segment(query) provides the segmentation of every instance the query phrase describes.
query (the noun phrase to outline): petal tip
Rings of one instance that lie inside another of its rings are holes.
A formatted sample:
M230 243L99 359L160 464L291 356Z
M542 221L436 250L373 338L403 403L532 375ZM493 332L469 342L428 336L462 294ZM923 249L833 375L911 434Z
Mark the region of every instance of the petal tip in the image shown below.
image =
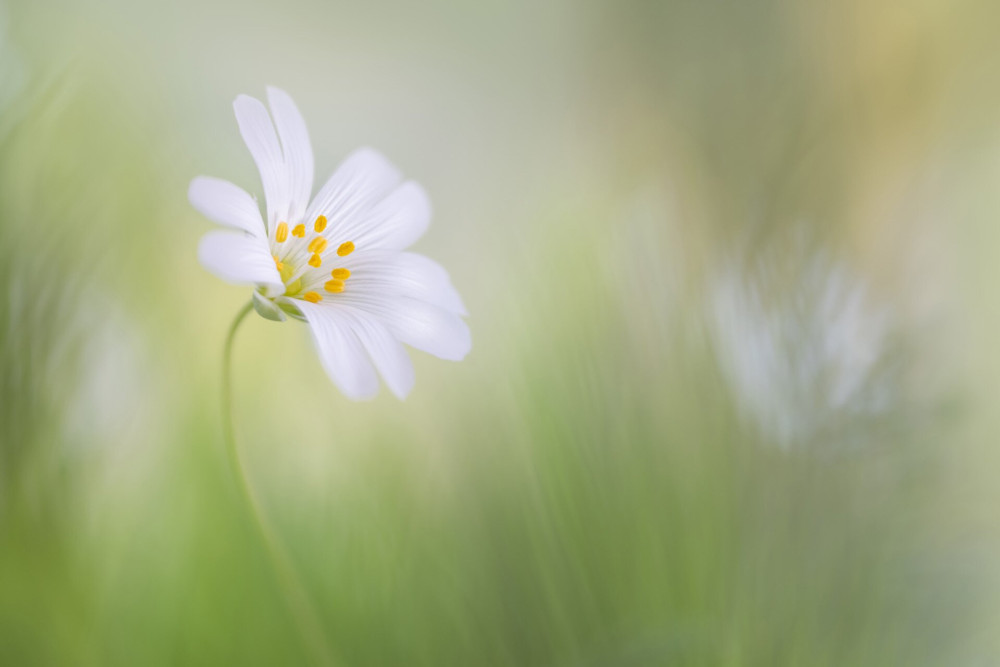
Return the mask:
M233 103L234 112L236 113L238 120L243 113L252 109L264 108L266 113L266 108L260 100L252 96L240 93L234 100Z
M467 324L460 319L461 325L458 337L453 342L449 349L443 351L445 353L438 356L445 360L459 362L464 360L471 351L472 346L471 333Z
M205 176L198 176L191 180L187 191L188 201L196 208L198 207L197 202L197 192L199 188L203 187Z
M411 392L415 384L415 377L411 374L401 385L398 380L390 383L383 373L383 377L392 394L400 401L405 401L408 396Z
M266 92L269 98L279 96L284 98L291 99L290 95L283 89L276 86L270 85L266 85Z
M398 180L400 171L386 156L379 151L369 146L363 146L352 151L344 161L344 163L361 164L370 168L373 164L377 169L394 174Z
M424 187L415 181L411 180L404 183L400 188L409 190L409 195L413 201L412 205L419 208L422 216L426 218L428 223L433 214L432 204L429 195Z

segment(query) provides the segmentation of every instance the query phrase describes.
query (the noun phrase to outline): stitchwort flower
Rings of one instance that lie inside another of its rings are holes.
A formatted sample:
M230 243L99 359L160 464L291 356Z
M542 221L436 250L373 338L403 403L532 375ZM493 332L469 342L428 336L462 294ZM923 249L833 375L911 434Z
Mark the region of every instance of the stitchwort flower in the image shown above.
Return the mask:
M398 170L378 153L365 147L350 154L312 199L314 161L305 122L288 93L268 87L269 111L261 101L242 94L233 103L240 132L260 172L266 209L263 215L254 196L228 181L201 176L191 182L188 199L204 216L233 229L208 232L200 242L199 259L205 267L229 283L253 285L252 302L255 310L265 318L282 321L288 316L308 323L326 372L345 395L356 400L373 397L378 391L377 370L396 397L405 398L414 383L413 367L403 343L447 360L461 360L471 348L470 332L462 317L467 313L444 268L425 256L404 251L428 229L431 213L428 197L418 183L403 181Z

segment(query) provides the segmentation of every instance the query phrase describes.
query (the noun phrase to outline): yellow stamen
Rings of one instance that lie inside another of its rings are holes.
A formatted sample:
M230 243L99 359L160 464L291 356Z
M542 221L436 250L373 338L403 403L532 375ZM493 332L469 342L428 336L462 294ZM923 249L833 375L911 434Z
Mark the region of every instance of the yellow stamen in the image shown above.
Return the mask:
M345 280L350 277L351 273L348 269L344 268L335 268L331 273L332 278L343 280Z
M320 267L322 263L322 260L319 254L313 254L308 261L308 264L314 267Z
M302 295L303 299L312 303L317 303L322 299L321 295L314 291L309 291Z
M282 243L287 240L288 232L288 225L284 222L280 222L277 227L276 232L275 238L278 243Z
M305 227L303 223L298 223L292 231L292 235L300 238L304 238L305 234Z
M278 268L282 281L286 283L291 278L294 271L292 266L282 262L278 264Z
M345 288L345 284L343 280L334 279L325 283L324 287L326 291L333 293L339 293L343 292Z
M309 251L317 254L322 253L326 249L327 245L327 240L321 237L315 237L309 244L308 249Z
M348 241L340 245L337 250L337 255L342 257L346 256L350 254L354 251L355 247L353 242Z
M314 224L314 230L318 233L322 232L326 227L328 222L326 217L320 214L317 218Z

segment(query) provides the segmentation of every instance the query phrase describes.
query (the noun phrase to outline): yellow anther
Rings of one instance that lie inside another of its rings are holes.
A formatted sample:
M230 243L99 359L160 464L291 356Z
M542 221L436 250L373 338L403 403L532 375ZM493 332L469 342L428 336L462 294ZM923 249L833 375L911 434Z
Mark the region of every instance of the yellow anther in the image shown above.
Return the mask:
M320 214L315 221L314 226L314 230L318 233L322 232L326 227L328 222L326 217Z
M308 261L309 265L317 268L321 266L322 260L319 254L314 253Z
M287 282L292 276L294 272L293 268L291 265L280 262L277 264L279 273L283 282L287 283Z
M277 261L276 262L276 267L279 272L279 273L283 271L285 266L283 262Z
M354 251L355 247L353 242L348 241L340 245L337 250L337 255L342 257L346 256L350 254Z
M280 222L277 227L276 232L275 238L278 243L282 243L286 241L288 236L288 225L284 222Z
M345 285L344 280L334 279L325 283L324 287L326 291L333 293L340 293L344 291Z
M300 238L304 238L305 234L305 226L303 223L299 223L294 227L292 231L292 235Z
M309 251L317 254L322 253L326 249L327 245L327 240L321 237L316 237L309 243L308 248Z
M314 291L309 291L302 295L303 299L312 303L317 303L322 299L321 295Z
M332 278L343 280L345 280L350 277L351 273L348 269L344 268L335 268L331 273Z

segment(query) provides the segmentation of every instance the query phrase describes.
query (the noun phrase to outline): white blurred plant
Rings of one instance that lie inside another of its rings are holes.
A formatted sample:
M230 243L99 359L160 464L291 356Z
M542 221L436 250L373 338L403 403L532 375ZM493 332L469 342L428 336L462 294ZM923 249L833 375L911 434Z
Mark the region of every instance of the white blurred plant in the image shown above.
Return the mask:
M833 261L825 250L805 250L804 243L792 243L792 253L763 252L749 264L734 263L721 274L710 294L710 325L722 371L733 392L743 415L757 424L763 436L787 449L832 440L844 445L857 444L867 424L891 409L894 391L888 358L891 318L887 309L873 305L866 283L841 262Z
M89 309L77 314L72 325L82 336L79 358L78 378L68 398L64 419L65 441L81 447L105 446L110 453L115 450L132 451L135 445L149 445L148 438L139 435L156 431L145 426L153 416L154 407L163 403L162 397L152 397L155 387L147 381L150 359L138 327L125 310L108 296L100 294L85 294Z

